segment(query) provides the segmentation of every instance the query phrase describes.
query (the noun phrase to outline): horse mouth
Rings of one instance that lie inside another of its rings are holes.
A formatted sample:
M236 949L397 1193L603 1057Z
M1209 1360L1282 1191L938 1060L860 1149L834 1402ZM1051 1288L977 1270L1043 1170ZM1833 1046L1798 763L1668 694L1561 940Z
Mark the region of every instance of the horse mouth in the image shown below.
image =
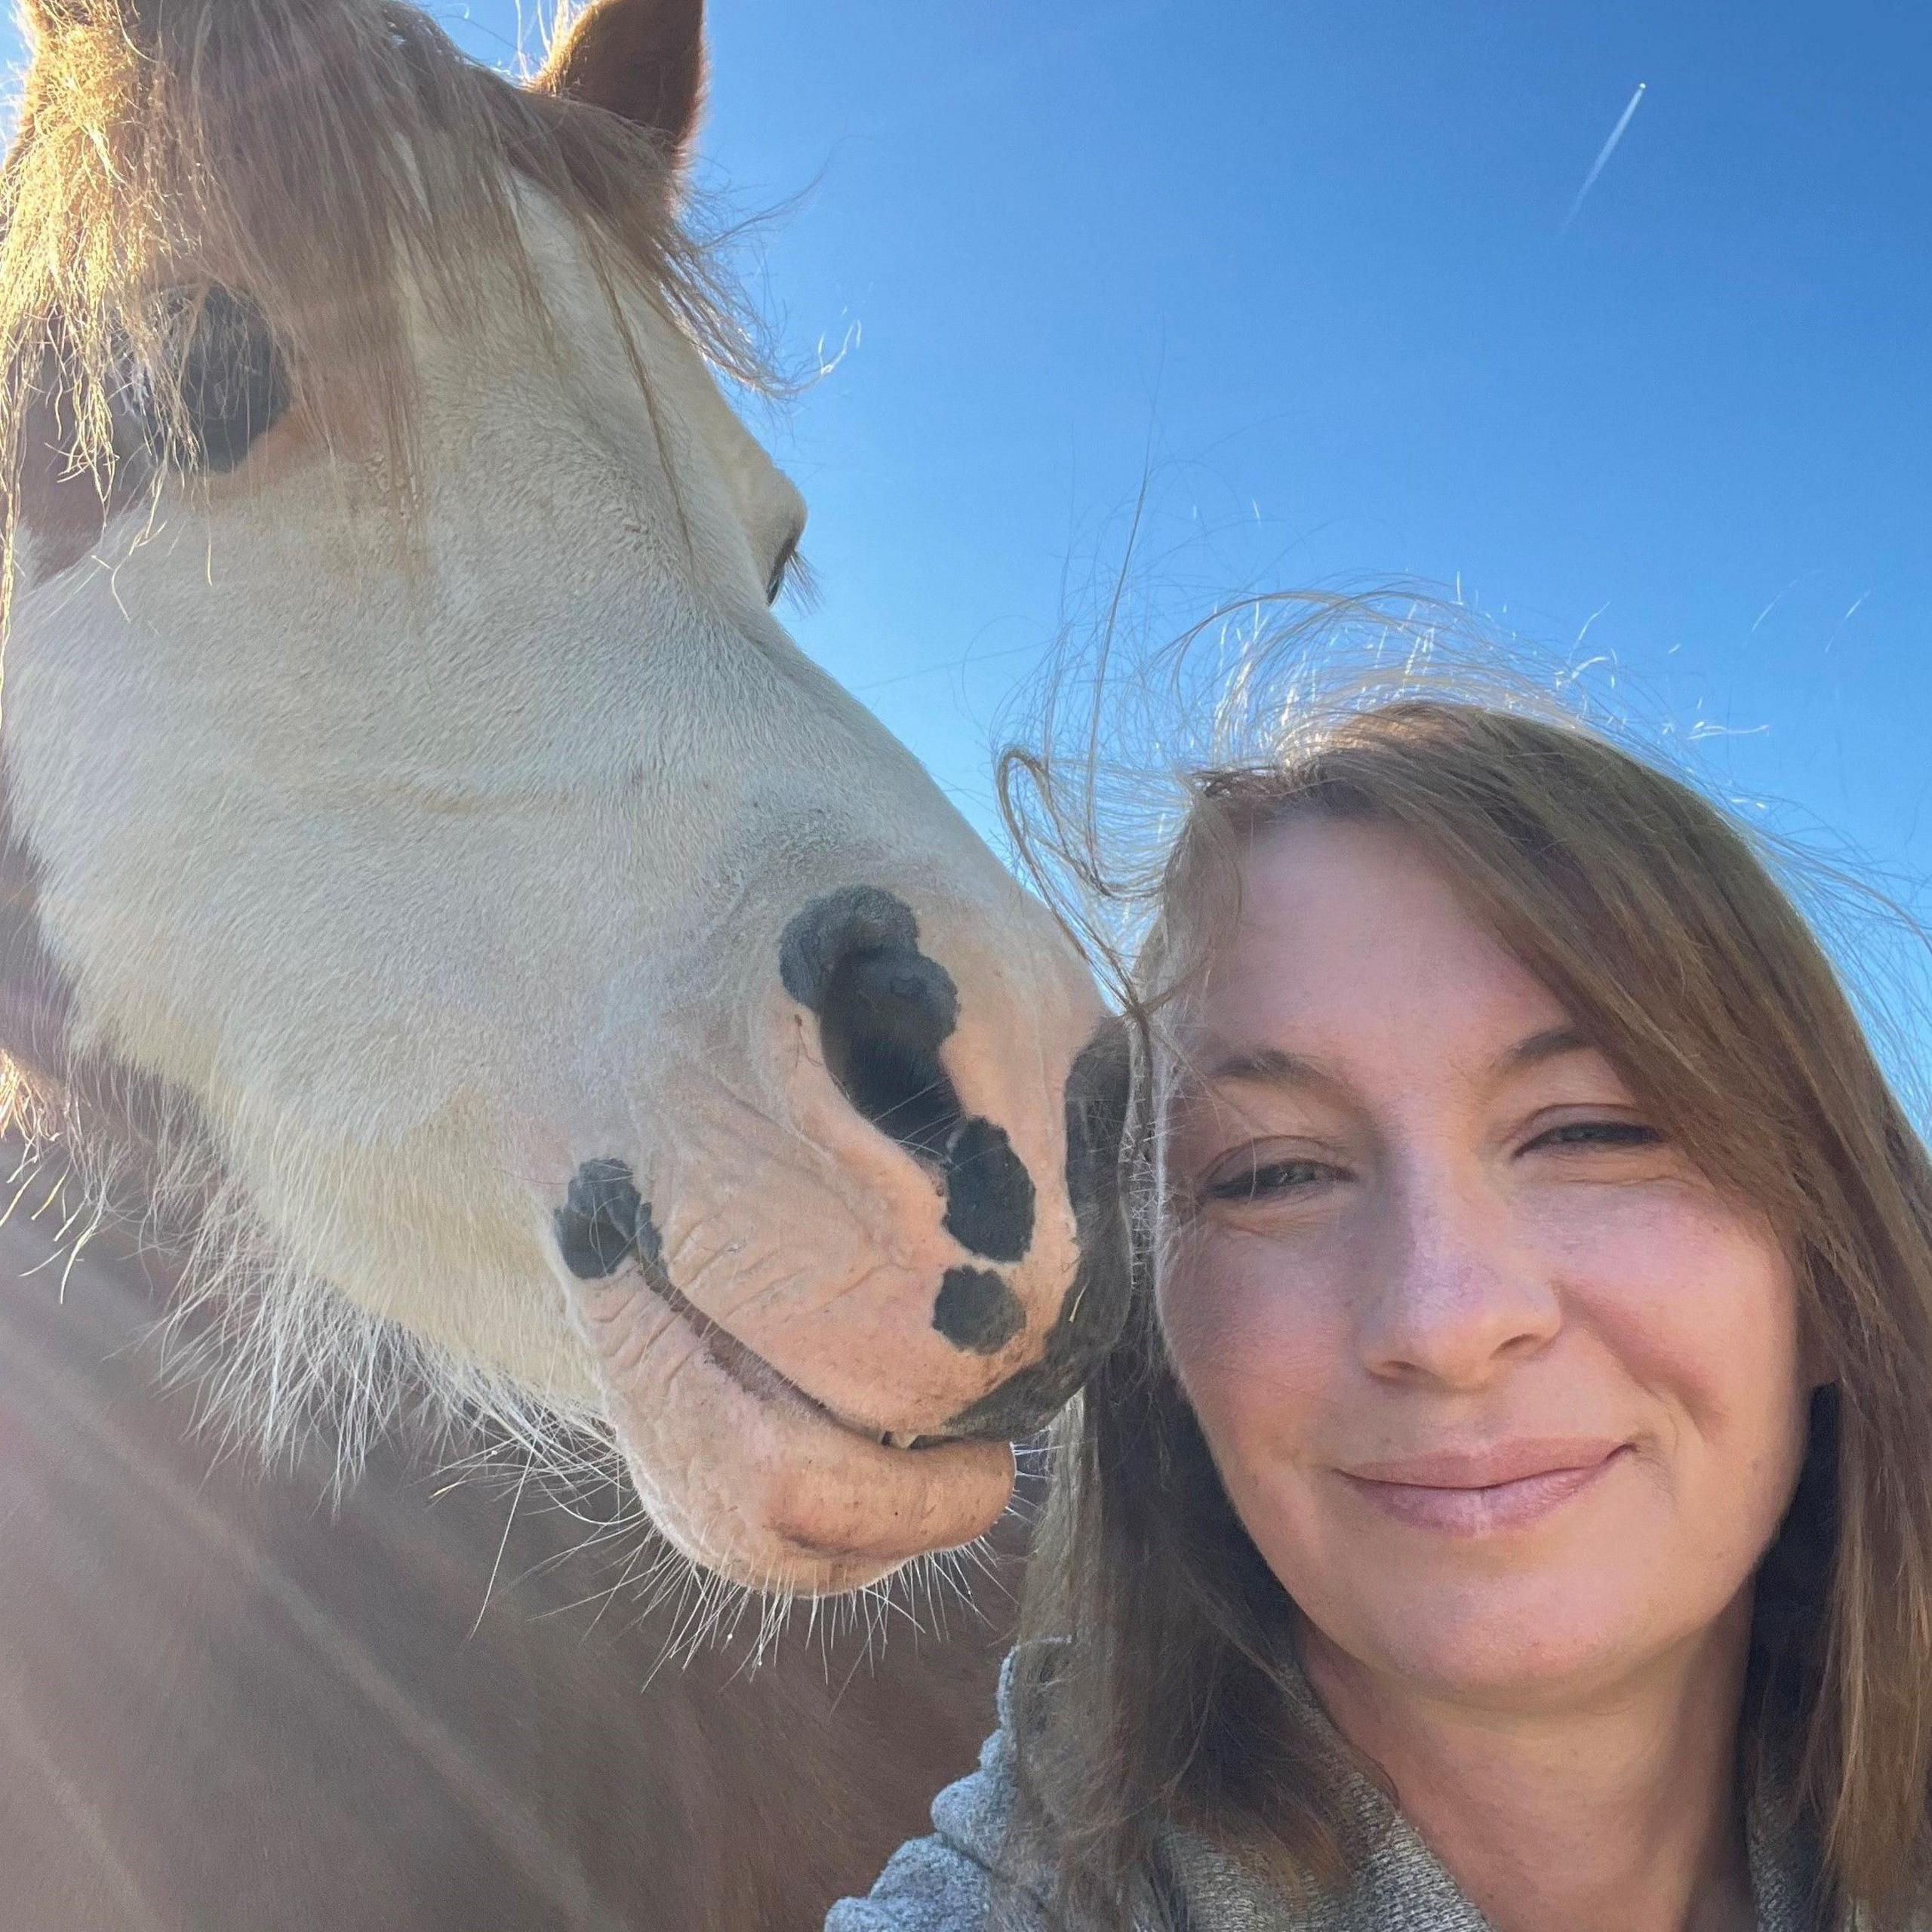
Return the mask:
M712 1365L746 1395L760 1403L790 1403L800 1406L825 1424L869 1443L894 1451L919 1453L940 1447L950 1439L937 1434L873 1429L854 1422L803 1389L714 1318L701 1310L675 1287L661 1264L647 1263L643 1272L649 1291L696 1337L697 1345Z
M571 1297L600 1370L609 1417L649 1512L672 1543L703 1567L755 1588L826 1595L863 1587L918 1557L971 1542L991 1528L1010 1500L1014 1465L1008 1442L881 1429L844 1417L790 1379L684 1295L645 1255L607 1278L572 1283Z

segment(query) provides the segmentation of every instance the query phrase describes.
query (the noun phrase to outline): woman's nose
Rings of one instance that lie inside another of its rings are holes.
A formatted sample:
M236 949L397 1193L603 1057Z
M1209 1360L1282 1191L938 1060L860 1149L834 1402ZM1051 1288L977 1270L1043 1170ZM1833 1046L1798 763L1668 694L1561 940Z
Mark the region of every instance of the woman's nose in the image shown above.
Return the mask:
M1504 1208L1478 1183L1438 1176L1409 1183L1391 1210L1374 1281L1367 1284L1358 1344L1365 1366L1378 1377L1465 1391L1482 1388L1505 1367L1539 1352L1561 1325L1561 1304L1555 1284L1512 1235Z

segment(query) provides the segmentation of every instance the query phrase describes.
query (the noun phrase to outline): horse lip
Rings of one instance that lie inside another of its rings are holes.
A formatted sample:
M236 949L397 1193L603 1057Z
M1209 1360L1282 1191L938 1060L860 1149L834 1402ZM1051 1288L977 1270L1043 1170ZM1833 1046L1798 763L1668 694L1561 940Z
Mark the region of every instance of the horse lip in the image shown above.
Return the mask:
M606 1419L641 1490L663 1484L667 1512L660 1526L689 1560L752 1587L772 1588L777 1579L815 1595L857 1589L929 1551L957 1547L986 1533L1009 1503L1014 1476L1009 1446L935 1441L909 1448L905 1431L888 1441L876 1424L857 1427L811 1395L677 1292L665 1294L635 1249L620 1272L573 1287L604 1386ZM703 1482L688 1493L678 1481L678 1465L660 1463L678 1417L696 1426L709 1468L743 1472L739 1506L707 1512Z
M928 1446L937 1446L949 1438L934 1434L881 1429L856 1423L808 1392L694 1303L673 1284L661 1261L640 1252L638 1256L648 1289L693 1332L707 1358L747 1395L761 1403L789 1402L804 1407L829 1426L874 1445L906 1453L915 1453Z

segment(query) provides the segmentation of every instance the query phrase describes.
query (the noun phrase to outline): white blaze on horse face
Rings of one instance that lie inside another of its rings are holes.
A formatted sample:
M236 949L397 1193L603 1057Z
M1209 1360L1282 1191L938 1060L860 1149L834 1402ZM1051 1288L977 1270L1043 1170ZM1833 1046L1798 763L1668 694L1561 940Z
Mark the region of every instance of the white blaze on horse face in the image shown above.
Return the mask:
M749 1581L841 1588L984 1529L1004 1503L1011 1463L1001 1442L888 1450L880 1433L934 1433L1041 1356L1076 1266L1062 1097L1100 1008L1072 953L900 745L795 648L764 601L772 568L802 518L798 498L739 422L688 340L640 298L629 306L648 404L572 223L534 197L523 216L564 355L551 359L512 289L475 331L448 340L418 326L425 499L414 558L400 558L293 421L274 429L240 469L110 520L91 558L17 592L6 654L6 766L13 823L37 860L44 943L72 985L71 1035L191 1095L276 1249L359 1305L565 1408L608 1415L654 1516L689 1553ZM855 1106L815 1013L781 983L780 948L803 909L858 887L890 895L957 992L957 1020L936 1051L958 1117L1001 1130L1035 1196L1022 1253L988 1260L949 1230L943 1159ZM647 1214L648 1239L588 1281L564 1265L555 1217L586 1163L622 1164ZM959 1270L1006 1296L1006 1318L961 1342L935 1304Z

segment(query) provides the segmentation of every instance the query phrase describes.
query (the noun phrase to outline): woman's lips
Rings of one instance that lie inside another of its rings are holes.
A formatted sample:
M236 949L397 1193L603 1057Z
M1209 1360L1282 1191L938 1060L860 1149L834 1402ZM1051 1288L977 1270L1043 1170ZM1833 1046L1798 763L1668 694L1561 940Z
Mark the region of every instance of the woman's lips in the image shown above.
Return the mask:
M1512 1443L1481 1451L1454 1452L1352 1467L1338 1472L1354 1493L1380 1511L1411 1527L1472 1537L1524 1528L1540 1521L1598 1481L1628 1451L1626 1442Z

